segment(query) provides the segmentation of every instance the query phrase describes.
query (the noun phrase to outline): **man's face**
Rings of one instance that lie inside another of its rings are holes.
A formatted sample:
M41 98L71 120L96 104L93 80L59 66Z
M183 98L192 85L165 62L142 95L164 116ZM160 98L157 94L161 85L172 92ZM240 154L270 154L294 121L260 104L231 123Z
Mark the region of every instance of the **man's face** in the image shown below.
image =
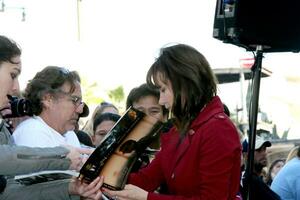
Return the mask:
M261 148L260 146L260 148L255 150L254 159L254 164L262 167L262 168L267 166L267 155L266 148L263 144Z
M44 101L44 107L42 112L40 115L48 125L54 129L58 132L62 134L66 133L67 131L74 130L76 126L79 114L83 112L83 107L81 89L80 83L76 82L75 86L75 90L70 94L69 92L71 87L69 83L66 83L60 88L61 92L58 92L54 97L48 96Z
M154 96L151 95L142 97L137 101L133 103L133 107L147 114L148 115L152 116L160 120L163 120L163 110L161 105L159 105L158 100L159 99Z
M13 95L18 94L19 90L19 86L18 77L21 72L21 63L20 56L16 56L11 60L13 61L20 64L15 64L8 62L2 62L0 66L0 109L4 108L8 106L9 100L7 97L8 94Z
M103 121L96 127L95 132L92 138L93 142L94 145L97 146L99 145L108 132L109 132L116 122L110 120L106 120L104 121Z

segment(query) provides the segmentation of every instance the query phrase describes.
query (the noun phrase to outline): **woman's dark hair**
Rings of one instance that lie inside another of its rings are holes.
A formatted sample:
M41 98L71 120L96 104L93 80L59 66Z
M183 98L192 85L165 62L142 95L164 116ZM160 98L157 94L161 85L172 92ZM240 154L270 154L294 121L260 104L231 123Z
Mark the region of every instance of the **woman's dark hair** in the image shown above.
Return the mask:
M114 104L107 102L104 101L100 103L95 110L93 114L92 119L94 120L97 114L98 115L103 114L103 111L107 108L114 108L118 113L119 111L118 109Z
M70 84L71 88L69 92L71 94L75 89L75 83L80 81L80 77L76 71L70 71L64 68L55 66L48 66L42 70L43 71L38 72L32 80L30 80L26 87L24 97L29 100L32 106L32 110L34 115L39 115L43 109L42 100L45 94L55 95L62 91L60 89L66 82Z
M223 103L224 112L229 118L230 116L230 111L226 104Z
M190 123L194 120L201 110L217 93L217 83L216 78L208 62L204 56L193 47L183 44L179 44L161 49L160 55L148 71L146 80L149 85L156 87L158 87L158 79L160 78L162 82L166 83L170 81L174 95L174 103L171 111L175 118L175 124L181 134L185 135L185 134L189 127Z
M12 58L16 57L21 55L21 49L16 42L2 35L0 35L0 64L2 64L4 62L9 62L13 64L20 64L18 63L13 62Z
M272 179L271 173L274 167L277 163L281 162L285 163L285 159L278 159L274 161L273 161L268 170L268 172L266 178L266 184L270 186L271 186L273 180Z
M117 122L120 118L121 116L117 114L111 113L104 113L102 114L96 115L94 119L93 126L93 132L95 132L98 125L102 123L104 121L112 121Z

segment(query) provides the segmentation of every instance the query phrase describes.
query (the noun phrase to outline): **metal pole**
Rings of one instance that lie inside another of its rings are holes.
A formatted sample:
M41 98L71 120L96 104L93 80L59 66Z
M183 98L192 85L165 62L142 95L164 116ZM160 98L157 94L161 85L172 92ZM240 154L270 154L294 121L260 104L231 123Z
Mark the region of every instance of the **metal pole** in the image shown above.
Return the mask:
M77 38L79 42L81 39L81 34L80 19L80 6L81 0L77 0Z
M251 197L253 196L252 191L252 176L254 167L254 156L255 146L256 134L257 118L259 101L259 97L260 83L262 67L263 51L262 45L258 45L256 49L256 55L255 62L252 68L252 70L254 73L253 82L252 95L250 107L250 111L249 138L249 149L247 167L249 177L248 178L249 181L248 186L248 192L247 199L250 200L255 200Z

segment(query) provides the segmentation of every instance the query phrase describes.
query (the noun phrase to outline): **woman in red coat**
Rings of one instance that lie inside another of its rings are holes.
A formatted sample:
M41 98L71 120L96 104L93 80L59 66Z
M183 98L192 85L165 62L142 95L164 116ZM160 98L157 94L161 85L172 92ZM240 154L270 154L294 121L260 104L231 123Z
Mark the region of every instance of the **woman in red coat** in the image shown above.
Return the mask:
M171 199L182 200L186 199L211 200L222 200L235 199L239 189L241 148L238 134L234 125L226 115L223 109L223 105L220 99L216 94L217 92L216 79L205 57L194 48L183 44L180 44L163 48L159 57L151 67L148 72L147 77L147 83L159 88L160 92L160 98L159 103L167 108L172 114L175 120L175 126L167 133L162 136L161 150L156 156L154 160L145 168L136 173L130 174L128 184L123 191L111 191L105 190L109 195L114 197L119 200L123 200L127 199L134 200L167 200ZM154 192L162 183L167 186L168 194L159 194Z

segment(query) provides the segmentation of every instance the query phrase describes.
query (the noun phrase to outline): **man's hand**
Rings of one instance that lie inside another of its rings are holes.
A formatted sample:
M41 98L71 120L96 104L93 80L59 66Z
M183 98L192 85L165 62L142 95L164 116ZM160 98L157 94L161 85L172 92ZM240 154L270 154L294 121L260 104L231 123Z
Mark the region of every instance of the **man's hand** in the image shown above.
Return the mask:
M0 108L0 112L1 116L3 116L4 119L5 117L6 116L12 114L10 107L10 106L9 102L8 104L3 106Z
M0 117L4 119L5 119L6 123L9 123L7 124L11 125L11 120L10 120L6 117L12 114L12 112L10 107L10 103L9 103L1 107L0 108Z
M70 151L69 152L67 155L67 159L68 157L71 161L71 164L69 168L69 169L79 171L81 168L83 164L86 159L83 160L83 156L81 155L89 155L95 150L93 149L78 148L68 145L64 145L62 146L66 148Z

